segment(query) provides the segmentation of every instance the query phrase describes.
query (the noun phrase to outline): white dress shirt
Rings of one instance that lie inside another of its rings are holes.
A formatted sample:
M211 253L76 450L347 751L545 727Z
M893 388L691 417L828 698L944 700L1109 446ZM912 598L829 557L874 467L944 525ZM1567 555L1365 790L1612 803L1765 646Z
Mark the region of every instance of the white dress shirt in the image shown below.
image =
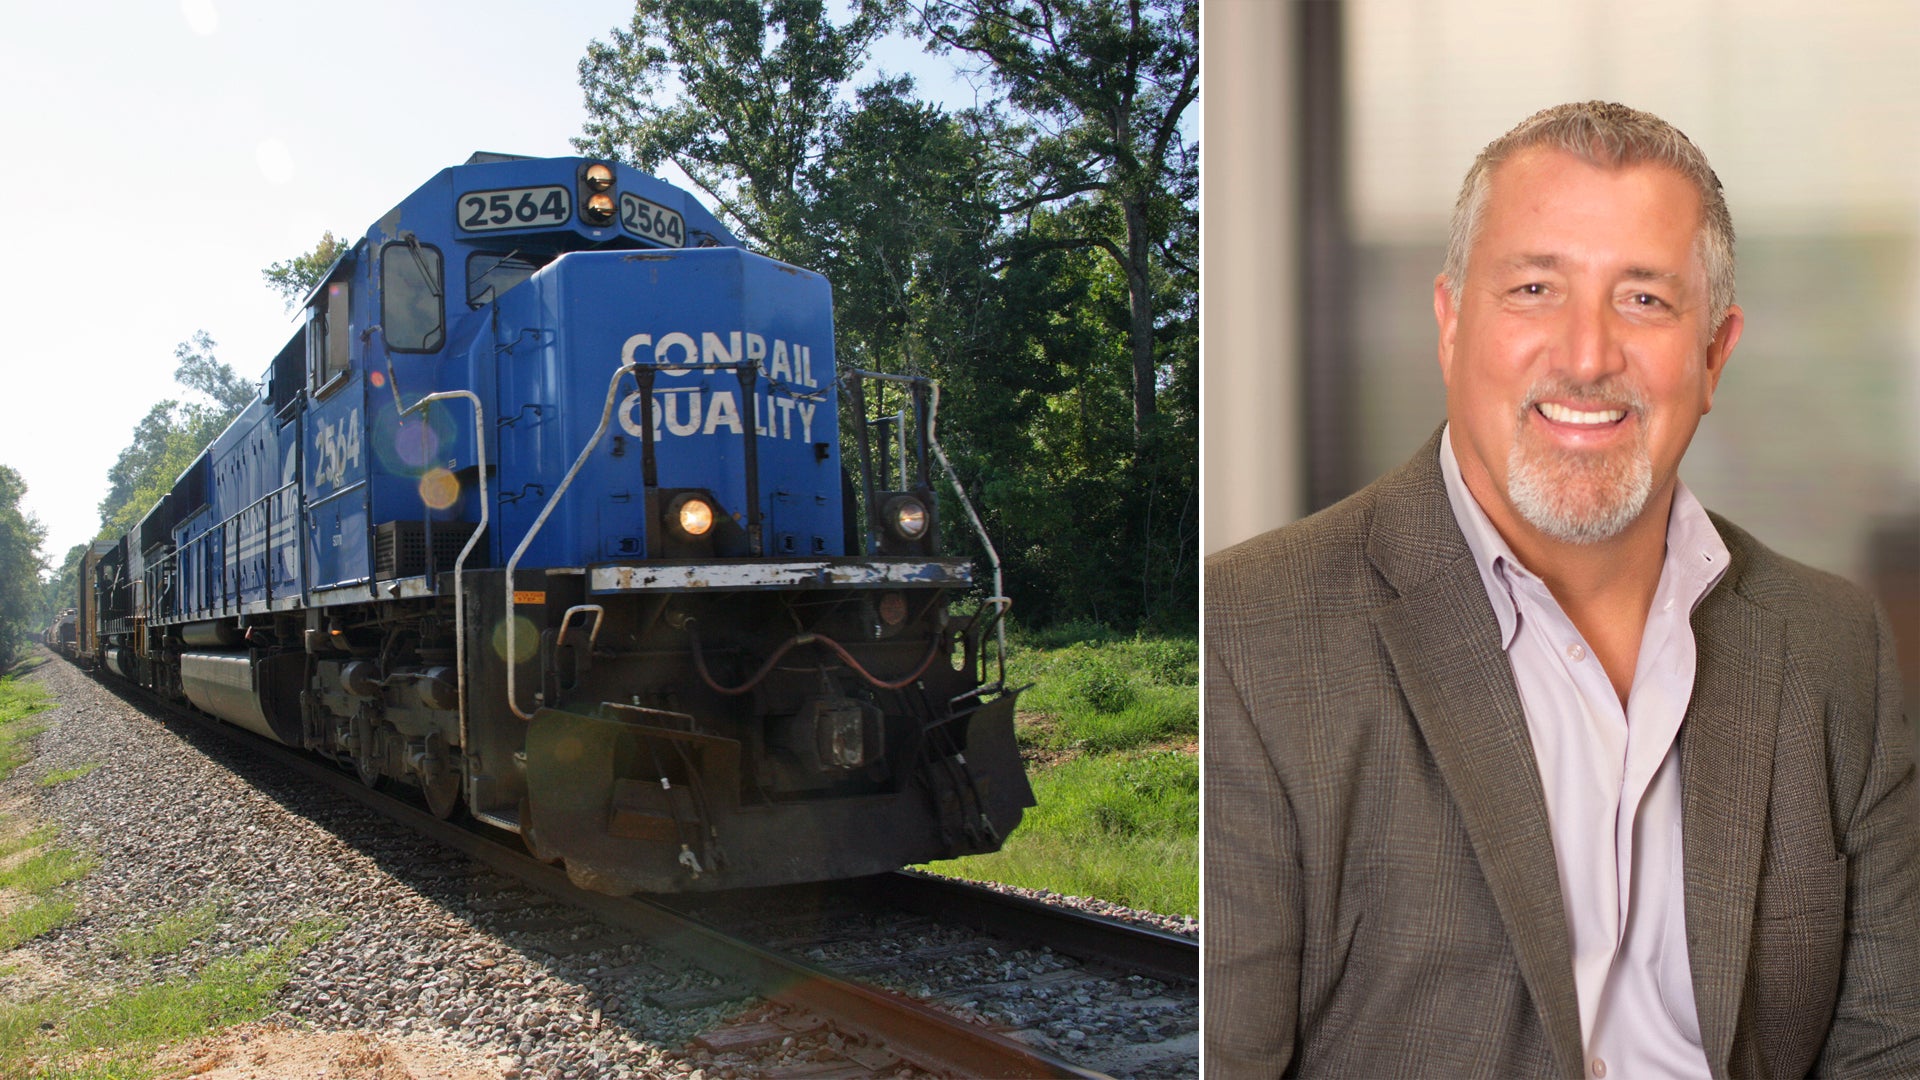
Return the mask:
M1649 612L1625 709L1600 663L1540 578L1521 564L1463 483L1448 430L1441 442L1440 461L1452 509L1479 569L1511 662L1544 789L1572 953L1588 1075L1596 1079L1703 1078L1710 1076L1700 1036L1685 934L1680 761L1675 741L1692 692L1697 658L1690 613L1726 572L1729 553L1696 498L1676 479L1661 577Z

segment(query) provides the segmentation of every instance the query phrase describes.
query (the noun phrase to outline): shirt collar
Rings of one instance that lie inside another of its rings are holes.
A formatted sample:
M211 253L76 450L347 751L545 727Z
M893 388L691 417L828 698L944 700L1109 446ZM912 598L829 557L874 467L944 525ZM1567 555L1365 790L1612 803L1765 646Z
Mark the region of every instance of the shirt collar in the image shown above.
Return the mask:
M1450 423L1443 429L1438 457L1450 506L1471 552L1499 624L1503 648L1510 648L1519 625L1509 574L1539 580L1517 558L1465 484L1451 442ZM1690 613L1726 572L1730 559L1728 550L1701 504L1684 483L1676 477L1661 578L1655 602L1684 601Z

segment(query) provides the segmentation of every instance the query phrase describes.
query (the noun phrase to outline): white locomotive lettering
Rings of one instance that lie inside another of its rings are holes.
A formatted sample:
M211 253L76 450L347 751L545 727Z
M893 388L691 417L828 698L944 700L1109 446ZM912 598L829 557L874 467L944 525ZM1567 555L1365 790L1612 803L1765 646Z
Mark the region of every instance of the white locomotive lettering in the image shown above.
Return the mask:
M360 467L363 435L360 411L356 406L343 418L338 421L322 420L317 423L314 432L314 452L315 468L313 482L316 487L341 485L350 467L356 470Z
M725 331L700 331L698 341L690 332L674 331L655 339L652 334L633 334L623 342L620 359L622 365L645 361L640 350L652 346L652 362L663 376L677 378L689 374L696 365L730 365L745 360L756 361L762 377L782 386L798 386L816 390L820 385L813 370L810 346L773 339L771 353L764 335L738 330Z
M668 436L712 435L723 430L736 436L745 430L736 393L731 390L704 391L700 386L655 389L653 407L653 435L657 442ZM769 391L755 394L755 433L762 438L796 439L795 416L799 420L797 436L801 442L813 442L813 421L818 404ZM627 435L640 439L646 435L638 419L640 395L632 392L624 399L619 411L619 423Z

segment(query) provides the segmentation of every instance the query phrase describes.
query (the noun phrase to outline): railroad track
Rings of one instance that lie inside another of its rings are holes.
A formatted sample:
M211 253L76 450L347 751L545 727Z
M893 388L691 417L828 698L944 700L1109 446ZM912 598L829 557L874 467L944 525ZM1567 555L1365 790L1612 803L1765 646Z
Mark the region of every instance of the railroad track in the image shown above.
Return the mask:
M709 977L684 980L683 991L650 996L657 1005L689 1007L757 996L771 1005L697 1039L705 1054L739 1056L802 1041L819 1046L807 1068L746 1068L745 1075L846 1079L899 1075L903 1067L939 1076L1076 1077L1118 1074L1190 1076L1197 1071L1197 1043L1192 1024L1198 945L1189 939L925 875L905 873L821 885L654 899L612 897L577 889L561 871L523 854L516 839L482 826L441 821L404 799L374 791L330 765L108 679L100 684L139 707L217 735L484 867L425 867L426 877L460 875L465 905L487 929L534 939L538 950L581 964L608 955L603 977L619 976L622 957L638 944L673 955ZM1093 1024L1025 1026L1027 1006L1043 1001L1093 1003L1104 1016ZM884 945L905 938L932 942L890 951ZM385 853L404 863L414 856L395 850Z

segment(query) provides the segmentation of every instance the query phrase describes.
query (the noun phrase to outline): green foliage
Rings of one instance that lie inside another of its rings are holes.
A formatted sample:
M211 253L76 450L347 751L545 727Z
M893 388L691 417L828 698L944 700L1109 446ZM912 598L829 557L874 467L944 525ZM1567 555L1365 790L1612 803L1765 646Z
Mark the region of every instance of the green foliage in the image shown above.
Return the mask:
M1198 758L1178 751L1077 758L1032 776L1037 802L1000 852L931 864L927 869L937 873L1097 898L1160 913L1198 915Z
M326 272L349 245L337 238L328 229L312 250L286 261L272 263L261 272L269 287L281 295L289 311L302 302L321 281Z
M827 18L825 0L639 0L628 28L613 30L610 42L593 41L578 68L590 118L575 148L593 155L623 158L651 172L670 159L715 200L728 223L775 257L795 261L803 239L801 175L809 158L819 151L841 85L856 73L870 44L886 30L890 17L888 0L852 0L850 18L838 25Z
M254 385L238 377L230 366L215 359L212 352L216 344L204 331L197 331L190 340L176 346L176 382L207 397L207 401L164 400L156 403L135 427L132 440L108 472L109 491L99 504L103 535L118 536L136 524L254 396Z
M24 512L20 504L28 488L19 473L11 467L0 465L0 669L11 667L26 644L45 628L40 621L42 592L38 576L44 565L37 551L45 538L45 530L35 517Z
M1068 224L1065 236L1047 242L1103 251L1124 276L1128 301L1127 333L1134 435L1146 439L1156 406L1161 372L1157 350L1158 277L1193 269L1172 251L1197 223L1197 149L1182 138L1180 127L1199 90L1198 0L920 0L921 27L935 49L963 52L985 62L992 81L1006 91L1013 105L1038 121L1013 150L1018 166L1010 211L1054 205Z
M766 253L823 272L834 285L837 347L843 362L878 371L932 376L941 383L940 439L1004 559L1008 590L1029 620L1082 618L1180 631L1198 623L1197 149L1179 134L1197 85L1197 6L1190 0L964 0L924 0L912 28L938 47L979 60L1007 98L953 114L920 100L910 78L851 85L866 51L902 6L893 0L858 0L833 24L822 0L640 0L629 27L591 45L579 68L590 117L576 147L653 168L671 159L713 197L722 215ZM948 550L975 550L970 526L943 482L936 480ZM868 403L875 416L898 407L885 393Z
M1016 632L1008 675L1013 684L1033 684L1021 695L1018 737L1028 755L1055 760L1056 764L1029 766L1037 802L1000 852L933 864L934 872L1104 899L1169 914L1197 913L1198 758L1186 749L1198 733L1198 642L1194 636L1126 636L1106 626L1082 622Z
M189 341L178 344L175 349L176 365L174 376L176 382L207 397L217 411L229 420L256 397L256 385L241 377L228 365L217 360L212 353L217 343L203 330L197 330Z
M1016 685L1032 683L1019 702L1023 720L1018 735L1026 749L1055 752L1104 753L1133 750L1195 739L1198 734L1197 640L1192 637L1118 637L1103 629L1095 638L1042 648L1029 642L1018 645L1009 660L1009 680Z
M42 627L50 626L60 612L76 606L78 598L78 576L81 562L89 545L83 542L69 548L56 571L42 582L39 610L33 624Z

